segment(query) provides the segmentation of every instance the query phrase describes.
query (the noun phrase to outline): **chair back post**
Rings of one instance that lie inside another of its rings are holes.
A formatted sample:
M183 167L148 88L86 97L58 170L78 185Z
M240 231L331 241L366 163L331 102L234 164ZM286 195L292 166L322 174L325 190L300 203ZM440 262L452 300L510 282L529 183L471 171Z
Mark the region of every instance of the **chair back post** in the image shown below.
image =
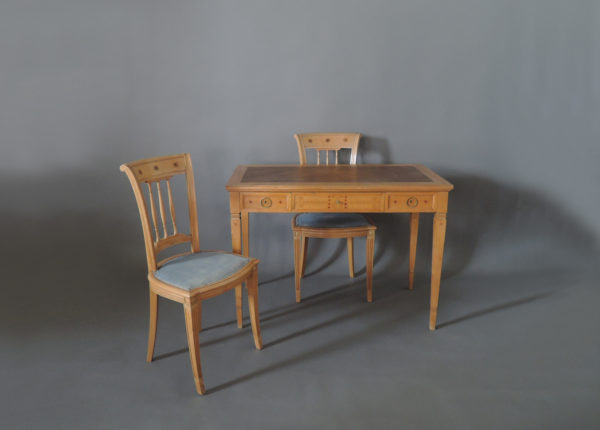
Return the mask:
M185 155L186 171L186 177L187 191L189 215L190 229L192 237L192 252L200 252L199 237L197 207L194 176L190 153L186 153Z
M146 252L148 269L152 274L162 263L157 261L157 255L162 251L170 247L184 243L190 243L192 253L200 250L199 241L198 222L193 171L190 154L174 155L145 159L123 164L119 167L127 176L133 189L141 220ZM175 214L175 209L170 181L173 176L184 174L186 182L190 228L190 234L185 234L178 232ZM167 199L169 206L169 212L165 210L162 181L166 184ZM143 186L145 182L148 194L148 199L144 197ZM169 232L167 214L171 216L171 232ZM155 205L158 201L158 211ZM153 198L156 192L157 199Z
M120 170L126 174L133 189L140 216L143 232L146 251L148 270L150 272L156 271L156 261L148 211L140 183L136 179L130 167L125 164L120 166Z
M307 133L303 134L294 134L298 148L300 165L308 165L307 156L307 149L314 149L316 152L318 165L322 164L320 155L321 151L325 151L324 164L329 165L330 159L330 151L334 152L335 156L334 164L338 165L338 152L342 149L350 149L351 152L350 157L349 164L355 165L357 160L358 147L361 135L360 133Z

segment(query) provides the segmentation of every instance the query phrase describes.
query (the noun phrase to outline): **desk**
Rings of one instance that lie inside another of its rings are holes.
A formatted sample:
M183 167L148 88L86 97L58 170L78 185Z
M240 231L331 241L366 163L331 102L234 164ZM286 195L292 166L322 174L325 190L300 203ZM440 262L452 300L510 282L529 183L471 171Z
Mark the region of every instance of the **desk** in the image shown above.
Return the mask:
M347 165L325 166L273 165L241 165L237 167L226 185L230 198L232 245L233 252L249 255L249 212L347 212L370 213L411 213L410 225L409 288L413 288L419 213L434 213L429 328L435 331L446 226L446 217L449 191L453 189L453 185L423 165L413 164L393 165ZM241 286L236 291L236 307L241 319Z

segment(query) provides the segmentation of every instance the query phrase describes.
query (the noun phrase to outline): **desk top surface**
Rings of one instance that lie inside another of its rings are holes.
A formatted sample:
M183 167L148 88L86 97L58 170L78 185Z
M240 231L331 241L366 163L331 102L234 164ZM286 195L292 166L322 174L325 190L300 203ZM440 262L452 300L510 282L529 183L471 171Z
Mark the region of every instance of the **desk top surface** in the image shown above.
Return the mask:
M331 165L327 166L305 165L241 165L237 167L226 186L229 191L276 190L294 191L299 190L313 191L354 190L387 190L420 189L434 191L450 191L454 186L425 166L417 164L385 164L373 165L365 164L363 165Z

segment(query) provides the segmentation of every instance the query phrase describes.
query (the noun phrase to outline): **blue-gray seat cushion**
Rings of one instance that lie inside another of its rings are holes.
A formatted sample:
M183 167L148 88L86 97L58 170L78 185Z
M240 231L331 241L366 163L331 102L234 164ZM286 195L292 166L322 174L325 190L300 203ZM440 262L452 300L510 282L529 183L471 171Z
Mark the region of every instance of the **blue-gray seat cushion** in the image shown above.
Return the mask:
M370 224L366 218L361 214L349 213L301 213L296 218L296 226L322 228L343 228L368 226Z
M190 290L220 281L234 274L244 268L252 259L235 254L216 252L200 252L179 257L168 262L160 268L154 273L155 277L160 280L167 283L186 290Z

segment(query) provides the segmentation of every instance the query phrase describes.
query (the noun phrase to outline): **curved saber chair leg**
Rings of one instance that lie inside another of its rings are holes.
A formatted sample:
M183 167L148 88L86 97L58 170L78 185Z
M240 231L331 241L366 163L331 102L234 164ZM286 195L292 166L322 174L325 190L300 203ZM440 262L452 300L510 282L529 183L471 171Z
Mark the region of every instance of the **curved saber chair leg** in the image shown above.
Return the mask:
M199 346L199 339L198 335L199 329L198 313L196 307L191 304L189 300L184 301L184 308L186 328L189 350L190 360L195 382L197 392L202 395L206 392L202 375Z
M236 286L235 289L236 315L237 323L238 328L243 328L243 321L242 298L242 284Z
M149 325L148 344L146 361L150 363L153 359L153 355L155 346L156 335L157 329L158 307L158 295L150 290L149 305Z
M353 242L353 238L348 236L347 241L348 265L349 269L349 274L350 278L354 278L355 274L354 269L354 261Z
M258 307L258 271L256 268L247 283L248 301L250 317L254 341L256 349L261 350L262 348L262 340L260 326Z

